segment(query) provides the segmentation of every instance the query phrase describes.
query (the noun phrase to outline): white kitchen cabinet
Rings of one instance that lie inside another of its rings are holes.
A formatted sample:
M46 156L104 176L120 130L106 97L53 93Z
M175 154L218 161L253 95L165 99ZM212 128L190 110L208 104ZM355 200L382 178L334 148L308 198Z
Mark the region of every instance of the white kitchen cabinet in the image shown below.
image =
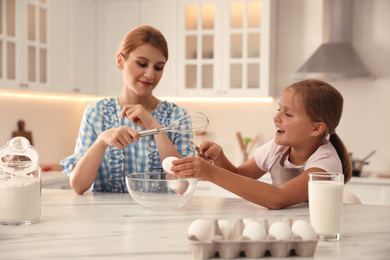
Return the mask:
M1 16L0 35L0 79L1 89L23 90L46 91L49 87L49 67L48 60L50 45L48 38L49 33L47 28L50 9L47 1L43 0L39 1L23 0L0 0L0 12Z
M178 59L177 43L178 39L178 0L142 0L140 8L140 24L153 26L162 32L167 42L168 46L169 57L164 69L163 77L154 92L155 96L176 96L177 94L178 75L177 71Z
M363 204L384 205L390 205L390 178L379 178L374 175L369 177L354 177L345 185L345 189L353 193L360 199Z
M271 19L272 1L266 0L187 0L180 1L179 44L179 89L180 95L189 96L270 96L270 63Z
M98 34L98 60L97 62L99 66L98 71L98 94L103 95L116 96L120 94L123 88L121 72L118 69L116 65L116 56L119 44L123 38L130 30L139 25L139 0L102 0L98 2L98 11L99 23L97 24Z
M51 52L50 61L51 67L50 74L52 74L50 91L54 92L69 93L96 94L97 90L96 84L97 64L96 11L96 3L92 0L56 0L50 2L51 11L49 29L50 27Z
M95 94L96 56L96 34L95 25L96 7L94 0L57 0L53 1L45 0L0 0L2 20L0 31L0 80L1 88L15 90L26 90L48 92Z

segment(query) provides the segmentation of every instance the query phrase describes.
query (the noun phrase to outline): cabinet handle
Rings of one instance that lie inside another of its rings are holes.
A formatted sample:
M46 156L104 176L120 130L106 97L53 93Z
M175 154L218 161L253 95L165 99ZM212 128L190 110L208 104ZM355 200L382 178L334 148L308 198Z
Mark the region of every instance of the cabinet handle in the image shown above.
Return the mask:
M80 92L80 89L79 88L73 88L73 92L78 92L76 93Z
M20 85L21 88L28 88L28 84L22 83Z

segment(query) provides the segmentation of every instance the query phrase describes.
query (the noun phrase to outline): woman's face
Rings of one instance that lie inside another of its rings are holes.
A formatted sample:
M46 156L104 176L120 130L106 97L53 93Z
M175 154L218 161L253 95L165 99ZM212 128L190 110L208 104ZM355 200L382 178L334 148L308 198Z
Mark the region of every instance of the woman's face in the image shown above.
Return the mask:
M160 50L150 44L143 44L129 53L127 60L119 53L117 57L117 63L120 70L122 70L122 74L124 87L139 96L151 95L153 90L158 84L162 76L166 60L166 59Z
M278 112L274 117L274 121L276 129L276 133L275 142L280 145L284 145L292 147L298 147L305 144L312 136L313 131L316 127L314 122L310 118L306 112L303 104L303 100L301 94L297 93L294 89L287 88L283 93L279 104L279 108Z

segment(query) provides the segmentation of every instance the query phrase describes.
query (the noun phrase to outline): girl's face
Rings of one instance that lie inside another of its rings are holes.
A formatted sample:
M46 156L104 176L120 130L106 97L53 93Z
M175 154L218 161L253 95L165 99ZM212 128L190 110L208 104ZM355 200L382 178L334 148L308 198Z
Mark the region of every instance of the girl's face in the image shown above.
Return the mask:
M144 96L151 95L153 90L158 84L162 76L166 60L166 59L160 50L150 44L143 44L129 53L127 60L125 60L121 54L118 54L117 59L118 66L122 73L124 87L139 96Z
M280 145L283 145L293 147L298 147L306 144L312 136L313 131L315 128L315 124L309 117L306 112L303 104L303 100L301 94L297 93L294 89L288 88L283 92L279 105L278 113L274 117L274 121L276 128L276 133L275 142Z

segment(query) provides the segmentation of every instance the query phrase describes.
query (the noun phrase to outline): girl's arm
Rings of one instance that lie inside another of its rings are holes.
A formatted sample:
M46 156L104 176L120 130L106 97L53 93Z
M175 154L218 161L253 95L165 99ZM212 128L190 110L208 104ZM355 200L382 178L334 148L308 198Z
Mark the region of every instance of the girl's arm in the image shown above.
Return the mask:
M245 176L255 179L257 179L264 175L266 172L260 170L255 162L254 158L252 158L238 167L234 166L225 155L221 146L213 142L209 141L204 141L200 147L204 153L205 156L213 160L214 164L229 171Z
M174 173L183 177L194 177L205 181L209 181L251 202L272 209L278 209L294 205L308 200L308 173L323 170L318 168L312 168L307 170L297 177L287 182L279 187L249 177L256 171L238 174L211 164L200 158L191 157L178 160L173 162L174 167L172 169ZM252 159L238 168L243 171L247 167L249 168Z

